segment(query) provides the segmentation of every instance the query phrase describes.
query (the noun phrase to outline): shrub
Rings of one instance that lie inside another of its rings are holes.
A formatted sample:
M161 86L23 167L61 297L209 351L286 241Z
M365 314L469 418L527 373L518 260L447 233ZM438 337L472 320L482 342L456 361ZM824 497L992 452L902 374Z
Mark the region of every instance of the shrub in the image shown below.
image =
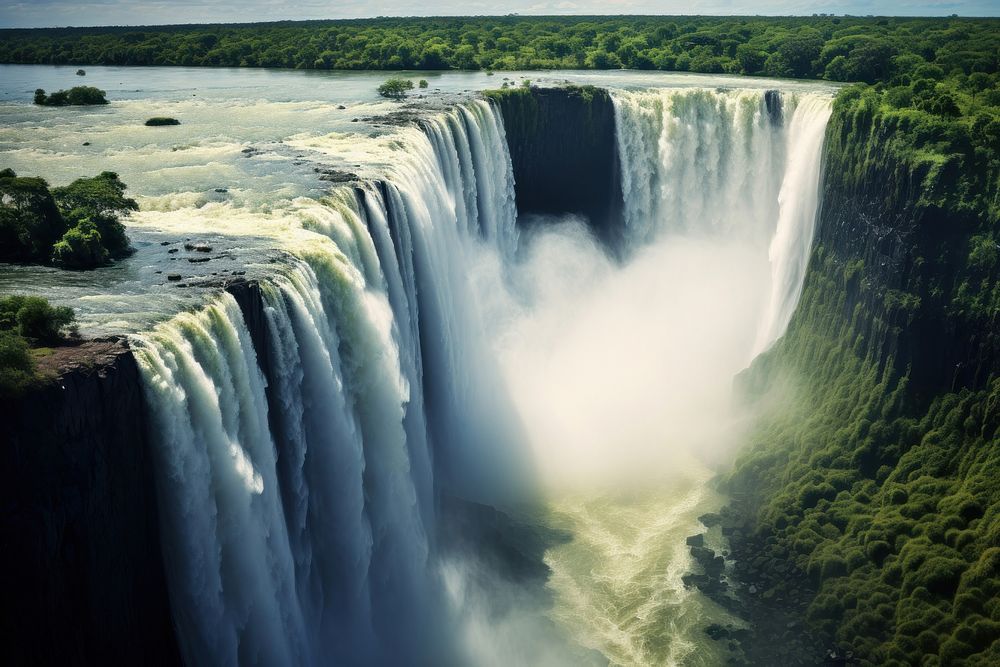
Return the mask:
M34 376L34 365L27 341L16 333L17 332L0 329L0 396L9 396L24 390L31 382Z
M814 507L823 499L833 499L836 495L836 490L828 483L824 482L820 484L812 484L803 488L799 496L799 505L806 509Z
M93 268L107 263L109 259L109 252L102 244L101 234L89 219L84 219L75 227L67 232L53 247L52 260L54 264L63 268L76 269L84 269Z
M44 297L12 295L0 298L0 396L17 395L37 381L36 369L30 348L34 344L52 344L60 342L67 334L76 335L73 310L66 307L53 307Z
M45 344L60 342L67 332L73 333L72 324L75 318L72 309L65 307L53 307L42 297L14 295L0 298L0 331L11 332L27 340Z
M906 577L905 585L925 588L931 592L939 595L948 596L955 592L960 578L967 566L965 562L956 558L936 557L928 559L916 570Z
M410 90L414 87L411 80L399 78L391 78L379 86L377 90L380 95L387 98L396 99L401 99L406 96L406 91Z
M63 89L47 96L43 89L36 89L34 96L34 104L49 106L67 106L100 105L108 104L105 91L89 86L76 86L67 91Z
M427 80L423 79L420 79L418 83L419 88L423 89L428 88L429 84Z

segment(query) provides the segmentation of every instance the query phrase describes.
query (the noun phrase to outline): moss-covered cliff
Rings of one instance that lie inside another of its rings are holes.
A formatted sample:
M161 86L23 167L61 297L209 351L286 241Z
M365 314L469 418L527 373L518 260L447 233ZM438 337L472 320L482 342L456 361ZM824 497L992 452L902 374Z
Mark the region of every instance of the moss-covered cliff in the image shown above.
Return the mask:
M739 500L729 511L738 531L763 544L759 572L784 563L809 576L817 591L807 611L813 627L851 647L867 664L997 664L1000 658L1000 351L998 347L998 169L994 141L976 117L954 118L886 105L882 91L851 89L839 96L827 133L823 203L818 236L799 307L784 338L738 380L744 393L763 413L749 447L726 482ZM793 596L788 580L759 575L769 600Z
M503 116L514 173L518 214L564 215L574 214L586 217L594 234L613 248L620 242L622 198L616 136L614 107L608 91L588 86L568 86L561 88L515 88L486 92L486 96L497 104Z

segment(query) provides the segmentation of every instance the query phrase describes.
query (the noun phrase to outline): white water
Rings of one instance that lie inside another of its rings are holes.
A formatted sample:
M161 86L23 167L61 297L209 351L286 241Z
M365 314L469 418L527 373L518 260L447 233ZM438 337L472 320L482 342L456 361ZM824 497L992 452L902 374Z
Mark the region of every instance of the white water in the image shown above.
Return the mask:
M776 122L767 112L762 91L661 90L615 94L614 99L619 120L618 141L621 158L627 244L632 250L668 237L728 242L735 241L769 263L770 277L753 344L747 351L746 363L783 335L799 297L811 248L818 207L818 192L824 132L831 110L829 96L814 93L782 96L782 118Z
M612 261L582 227L569 221L530 239L515 281L516 312L498 345L507 378L549 495L554 524L573 534L574 541L553 547L546 556L555 604L551 615L578 644L598 651L614 665L713 665L725 662L719 644L706 638L705 625L733 620L680 580L692 565L684 537L703 530L696 517L718 508L719 501L706 486L714 463L727 459L741 440L741 422L731 405L733 377L783 333L799 297L815 226L823 134L829 114L829 97L783 95L783 116L769 116L763 91L655 90L615 93L626 230L625 262Z
M557 226L532 239L518 239L511 167L499 115L484 102L467 103L386 139L385 182L337 191L322 208L312 206L286 248L293 254L262 283L270 348L258 358L238 305L227 295L195 314L183 314L134 339L155 427L166 569L184 656L190 664L292 664L446 662L499 664L524 625L479 615L453 592L466 589L471 574L437 562L437 501L443 493L494 504L519 498L533 484L518 449L528 444L562 524L578 536L574 546L549 552L556 606L553 616L581 645L599 650L617 664L680 663L697 648L701 608L678 583L688 559L681 540L710 499L703 489L707 471L696 455L729 443L728 392L733 374L781 335L796 304L813 234L822 134L829 111L825 97L785 98L783 122L773 123L764 110L762 92L674 91L616 93L629 256L624 265L611 261L579 225ZM344 136L303 140L310 151L340 153ZM617 515L630 517L622 535L609 536L606 522ZM601 571L607 585L592 586L593 560L614 565ZM475 639L454 647L450 637L473 624ZM664 624L672 631L646 642L651 627ZM637 595L644 597L643 623L635 623ZM620 497L623 483L637 496ZM648 572L666 572L650 584Z
M154 422L167 574L184 656L191 665L381 663L437 653L443 605L432 554L436 493L460 490L466 498L492 502L524 479L510 439L512 416L503 412L482 382L494 372L468 282L479 256L511 257L516 247L512 176L503 130L493 109L479 101L429 119L424 130L405 131L389 184L338 192L325 215L313 213L308 226L321 234L290 247L297 257L262 285L270 344L266 360L257 358L239 308L228 294L196 314L183 314L134 340Z

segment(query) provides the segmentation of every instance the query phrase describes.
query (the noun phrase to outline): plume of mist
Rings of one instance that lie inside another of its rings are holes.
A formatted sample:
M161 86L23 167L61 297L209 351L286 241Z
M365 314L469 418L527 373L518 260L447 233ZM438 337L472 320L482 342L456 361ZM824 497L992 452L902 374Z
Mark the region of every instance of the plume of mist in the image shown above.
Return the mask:
M545 226L526 239L525 253L506 290L495 284L481 292L484 311L492 315L496 344L505 380L520 415L545 485L549 488L615 486L660 478L678 456L693 453L709 459L725 451L735 438L730 412L733 377L743 368L754 343L757 321L769 280L767 256L759 248L735 241L668 235L642 249L624 265L610 258L579 221L570 218Z

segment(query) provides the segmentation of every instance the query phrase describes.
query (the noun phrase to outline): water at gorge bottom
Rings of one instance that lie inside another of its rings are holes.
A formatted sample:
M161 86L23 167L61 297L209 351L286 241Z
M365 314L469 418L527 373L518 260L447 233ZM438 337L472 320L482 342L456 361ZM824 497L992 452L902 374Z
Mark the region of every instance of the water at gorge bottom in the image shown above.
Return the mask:
M553 570L549 585L554 594L553 618L570 632L574 642L602 653L614 665L721 665L724 657L719 645L703 631L708 624L733 622L722 609L695 591L685 588L680 578L692 568L685 537L705 530L696 517L719 508L720 501L707 486L711 471L692 461L687 468L655 488L582 497L569 496L550 502L552 526L572 534L572 540L549 549L544 562Z

